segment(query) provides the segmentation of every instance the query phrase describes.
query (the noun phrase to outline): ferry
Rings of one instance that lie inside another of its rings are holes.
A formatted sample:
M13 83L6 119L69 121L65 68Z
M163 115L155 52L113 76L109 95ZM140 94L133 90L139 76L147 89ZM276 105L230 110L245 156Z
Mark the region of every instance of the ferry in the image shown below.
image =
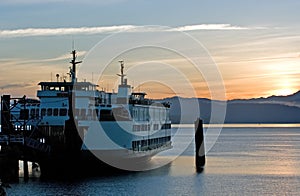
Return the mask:
M120 73L116 74L120 77L120 83L117 92L107 92L103 90L98 90L98 85L85 81L78 81L76 74L76 65L82 62L76 60L76 50L73 50L69 75L69 81L65 80L61 81L58 74L56 76L58 81L44 82L39 83L40 88L37 92L37 99L31 99L24 97L11 102L11 121L15 131L21 131L27 133L26 142L27 146L38 147L43 148L43 152L38 159L41 166L53 168L53 164L64 164L69 166L75 162L80 164L86 163L87 168L93 162L100 162L120 169L129 170L142 170L142 168L136 168L136 163L148 162L151 158L158 153L172 148L171 135L171 122L169 117L170 107L169 103L156 102L146 98L146 92L133 92L131 85L128 84L124 70L125 66L124 61L119 61L120 65Z

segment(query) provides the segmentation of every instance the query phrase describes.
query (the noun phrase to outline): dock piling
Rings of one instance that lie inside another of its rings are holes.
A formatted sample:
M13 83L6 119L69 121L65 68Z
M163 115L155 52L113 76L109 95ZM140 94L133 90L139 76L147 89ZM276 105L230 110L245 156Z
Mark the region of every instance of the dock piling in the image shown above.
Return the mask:
M206 161L205 158L205 148L204 139L203 126L203 122L199 117L195 122L195 157L196 171L198 172L202 172Z
M23 164L24 174L24 181L28 181L29 177L28 165L28 161L27 160L23 160Z

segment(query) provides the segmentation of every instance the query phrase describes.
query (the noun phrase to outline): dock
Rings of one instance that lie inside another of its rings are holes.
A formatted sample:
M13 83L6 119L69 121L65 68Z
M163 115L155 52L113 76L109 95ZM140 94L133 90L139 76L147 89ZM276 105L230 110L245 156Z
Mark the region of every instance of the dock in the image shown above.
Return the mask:
M51 146L45 143L40 134L37 126L29 125L29 118L25 118L30 114L23 114L24 116L23 120L17 119L11 114L11 110L15 107L15 100L23 101L24 107L24 111L26 111L26 100L25 96L21 98L13 98L9 95L2 95L1 98L1 120L0 145L0 179L8 181L15 181L19 179L19 160L23 161L24 175L24 179L27 180L28 178L28 161L32 162L34 165L41 164L45 160L51 157Z

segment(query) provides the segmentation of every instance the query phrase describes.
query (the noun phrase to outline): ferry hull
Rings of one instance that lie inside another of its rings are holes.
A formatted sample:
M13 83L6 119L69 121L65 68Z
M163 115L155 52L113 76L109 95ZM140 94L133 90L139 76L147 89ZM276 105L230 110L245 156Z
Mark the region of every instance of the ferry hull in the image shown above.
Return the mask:
M122 149L124 150L84 150L79 153L75 154L60 154L56 156L52 155L49 157L45 157L41 159L39 163L41 170L41 176L45 178L76 177L97 174L103 175L110 174L117 172L136 171L142 171L152 169L154 168L151 161L151 157L164 150L171 148L171 145L167 145L156 150L135 152L130 150Z

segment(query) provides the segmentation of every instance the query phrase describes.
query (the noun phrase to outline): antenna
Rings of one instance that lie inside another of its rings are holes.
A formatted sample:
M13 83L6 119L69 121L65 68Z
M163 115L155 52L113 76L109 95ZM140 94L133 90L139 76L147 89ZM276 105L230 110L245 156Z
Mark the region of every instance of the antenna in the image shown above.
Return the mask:
M117 75L121 77L121 85L126 85L126 83L124 79L124 78L126 75L124 73L124 61L123 60L119 60L119 61L121 68L120 72L122 73L118 74Z
M74 49L74 38L72 34L72 52Z
M70 74L72 77L72 82L75 83L76 79L76 65L80 63L82 63L82 61L78 61L76 62L77 55L76 54L76 50L72 50L71 55L72 53L72 60L70 62L72 65L72 69L70 70Z

